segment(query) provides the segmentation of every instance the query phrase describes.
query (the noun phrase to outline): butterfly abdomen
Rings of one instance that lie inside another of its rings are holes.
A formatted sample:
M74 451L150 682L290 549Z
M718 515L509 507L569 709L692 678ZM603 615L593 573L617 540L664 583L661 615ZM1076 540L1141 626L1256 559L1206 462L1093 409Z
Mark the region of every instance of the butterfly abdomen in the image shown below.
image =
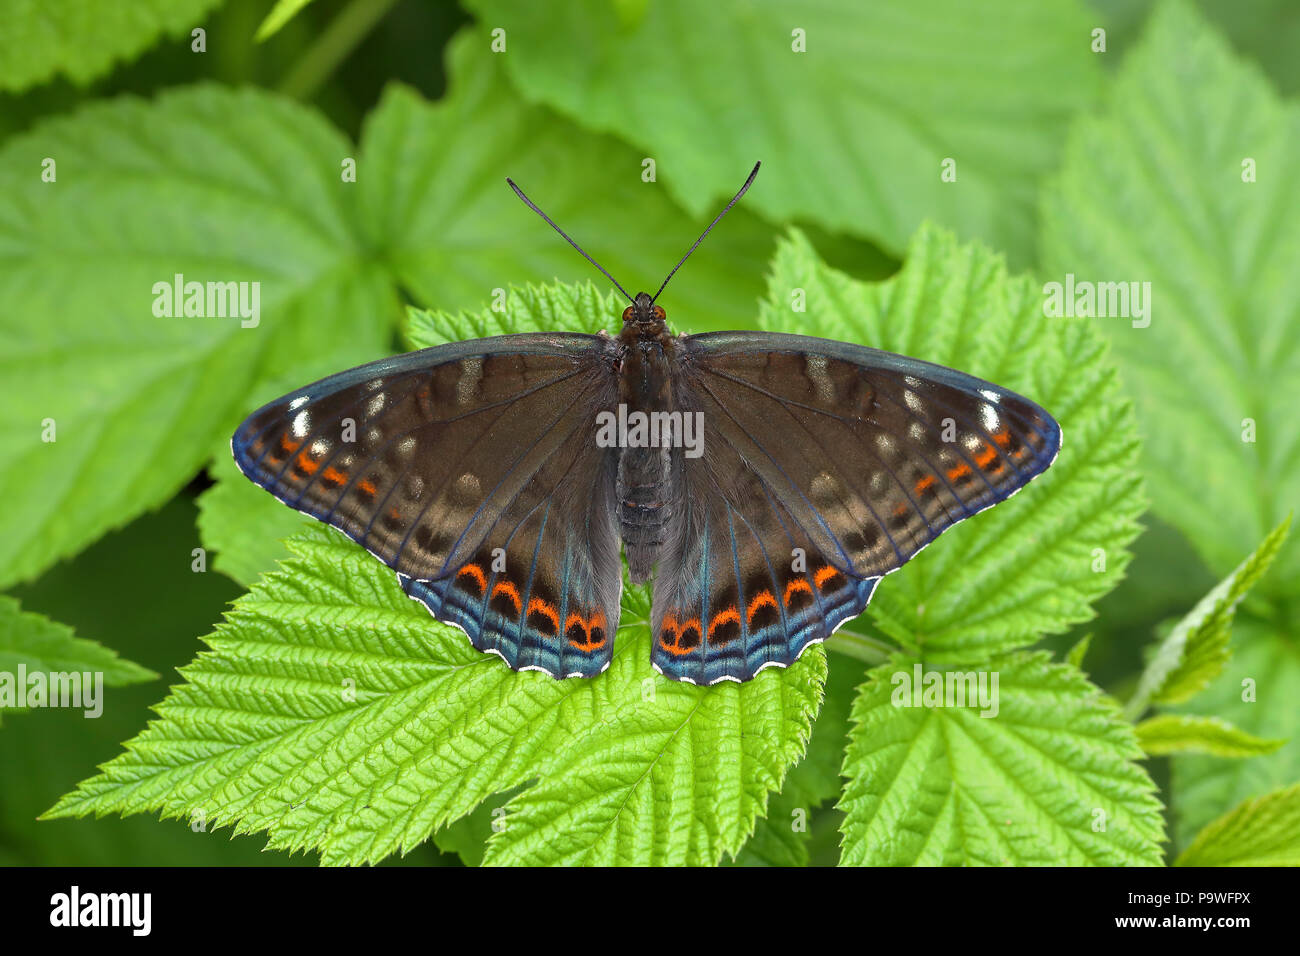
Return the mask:
M672 490L670 486L669 448L631 448L623 450L619 462L617 487L620 533L625 545L631 579L638 583L647 580L657 559L664 540L667 523L671 515L670 503Z

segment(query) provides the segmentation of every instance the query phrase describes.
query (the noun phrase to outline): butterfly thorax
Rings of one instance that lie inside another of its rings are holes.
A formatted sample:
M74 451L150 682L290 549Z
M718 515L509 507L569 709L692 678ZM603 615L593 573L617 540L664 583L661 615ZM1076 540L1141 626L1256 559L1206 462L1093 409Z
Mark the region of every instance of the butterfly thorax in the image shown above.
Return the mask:
M673 498L671 483L671 447L624 447L619 449L617 486L620 528L632 579L639 582L648 578L661 549L670 512L668 504ZM620 400L626 414L641 413L646 416L673 411L672 364L677 345L666 326L664 309L653 304L649 295L641 292L623 314L624 325L619 337L618 371Z

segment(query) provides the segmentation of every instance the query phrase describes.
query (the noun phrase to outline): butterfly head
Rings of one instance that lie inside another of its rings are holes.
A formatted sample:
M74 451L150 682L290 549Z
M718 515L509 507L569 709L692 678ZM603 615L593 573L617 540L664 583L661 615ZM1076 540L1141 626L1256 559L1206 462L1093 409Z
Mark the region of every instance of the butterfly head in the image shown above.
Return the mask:
M649 293L639 292L631 304L623 311L622 316L625 331L634 331L640 335L656 335L665 328L666 314L663 308L655 304Z

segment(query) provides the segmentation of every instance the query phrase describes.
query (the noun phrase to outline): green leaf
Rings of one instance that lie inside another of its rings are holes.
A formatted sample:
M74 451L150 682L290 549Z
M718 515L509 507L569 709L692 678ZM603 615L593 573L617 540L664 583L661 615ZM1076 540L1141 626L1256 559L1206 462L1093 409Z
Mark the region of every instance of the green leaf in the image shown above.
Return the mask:
M1245 0L1227 4L1212 0L1195 0L1198 11L1229 39L1234 49L1261 65L1283 94L1292 95L1300 91L1300 59L1294 55L1300 45L1300 17L1292 0ZM1153 0L1089 0L1089 6L1101 15L1100 24L1107 28L1109 36L1108 58L1122 59L1134 39L1140 36L1144 22L1156 4Z
M815 721L806 754L789 773L779 793L772 795L766 816L758 820L754 833L735 860L739 865L807 866L810 858L811 820L814 811L840 793L842 786L840 770L849 729L849 716L857 685L862 678L862 667L857 661L829 654L829 669L822 708Z
M20 90L44 82L59 72L81 85L107 72L118 60L132 60L161 37L183 38L187 49L190 45L189 33L223 0L134 0L128 3L106 3L101 0L63 0L54 4L40 0L9 0L4 9L4 30L0 32L0 90Z
M500 828L504 819L504 799L497 797L490 803L481 804L469 814L458 819L433 833L432 839L438 849L445 853L456 853L466 866L481 866L485 855L487 842L495 828Z
M1225 672L1205 690L1179 709L1184 714L1220 718L1258 738L1285 739L1287 743L1274 753L1247 760L1225 760L1210 756L1179 755L1172 758L1172 803L1176 845L1186 846L1198 831L1227 808L1300 780L1300 710L1295 706L1300 697L1300 664L1291 639L1269 626L1243 617L1234 628L1232 657Z
M1232 623L1237 607L1249 591L1266 572L1287 536L1291 521L1288 517L1226 578L1217 585L1162 639L1140 677L1137 689L1124 710L1131 720L1140 716L1152 702L1168 704L1183 702L1203 689L1222 672L1230 656L1229 645Z
M1001 0L976 6L953 0L919 6L906 0L864 3L844 1L792 8L734 0L710 4L661 0L636 11L600 0L547 6L495 0L469 0L483 25L506 30L505 62L521 94L555 107L584 125L622 137L657 164L657 178L697 217L732 195L756 159L765 169L746 201L776 223L799 219L871 239L898 253L927 214L1007 251L1021 264L1031 258L1036 182L1056 166L1068 118L1094 101L1100 87L1100 68L1089 48L1092 19L1075 3L1027 4ZM956 182L941 181L941 162L956 160ZM800 30L807 52L795 52Z
M1065 662L1077 668L1082 669L1082 664L1085 657L1090 646L1093 634L1086 634L1075 643L1068 652L1065 658Z
M22 611L18 600L0 594L0 676L16 682L21 666L27 674L42 673L101 673L107 686L121 686L157 679L159 675L119 656L113 651L93 641L77 637L71 628L39 614ZM0 705L0 714L10 708Z
M1019 652L988 661L982 668L989 684L997 674L997 715L983 719L980 706L909 706L914 660L903 656L872 671L853 708L854 730L843 768L849 781L839 805L846 813L842 861L848 864L919 865L1159 865L1163 825L1152 782L1134 761L1142 755L1131 728L1114 705L1071 666L1052 663L1044 652Z
M579 284L539 286L532 284L504 290L500 310L491 305L476 312L409 309L404 336L412 349L421 349L458 341L516 333L542 332L560 329L594 334L610 324L610 315L620 311L617 293L603 291L587 280Z
M702 689L655 679L653 699L637 703L650 648L649 630L643 626L634 646L640 657L611 683L625 686L616 709L597 714L542 767L543 779L507 804L507 827L489 840L486 863L496 865L582 864L705 865L717 863L724 852L735 854L753 831L755 818L765 811L769 792L780 788L786 769L803 751L819 701L826 670L825 653L803 657L787 671L769 671L744 684L725 683ZM762 680L770 672L776 680Z
M277 0L275 5L260 24L254 36L254 41L260 43L264 42L274 35L287 23L313 0Z
M1193 844L1176 859L1176 866L1300 866L1300 783L1243 803L1210 824L1199 834Z
M1156 513L1184 532L1216 575L1223 576L1300 501L1300 337L1296 333L1300 287L1300 193L1293 187L1300 175L1300 105L1281 100L1253 65L1240 60L1191 7L1170 1L1153 12L1144 40L1123 63L1104 114L1081 119L1072 130L1062 170L1044 189L1042 255L1047 278L1061 283L1067 273L1091 282L1150 282L1150 327L1136 328L1124 317L1088 320L1107 333L1135 401L1144 436L1144 465ZM1279 572L1263 585L1262 592L1277 597L1300 578L1300 550L1292 543L1278 558ZM1254 163L1256 182L1243 181L1246 160Z
M1151 717L1137 724L1135 728L1139 744L1148 755L1157 756L1178 753L1200 753L1223 757L1248 757L1274 752L1287 742L1281 739L1263 739L1243 731L1220 718L1187 716L1170 714Z
M432 107L403 86L391 86L365 124L357 184L364 197L366 233L404 286L422 304L448 310L479 308L500 289L531 282L603 280L581 256L515 197L503 180L508 176L634 295L638 289L656 288L717 211L711 208L688 218L656 185L640 181L640 153L614 140L571 125L546 108L524 103L503 75L511 56L492 55L486 32L466 30L451 42L448 53L449 95ZM753 326L756 299L762 292L762 267L771 254L774 233L743 206L733 210L671 283L662 300L675 330L744 328ZM618 328L620 310L605 317L604 326Z
M0 438L7 453L0 474L0 586L23 580L177 492L246 412L278 392L286 365L304 381L382 354L397 315L392 287L356 240L353 186L340 182L339 162L355 150L312 111L258 92L201 87L166 93L150 104L127 98L97 104L42 124L0 148L0 377L5 381ZM260 282L260 322L243 328L240 317L155 317L155 283L171 283L179 272L189 281ZM42 157L57 160L57 181L41 182Z
M824 265L797 232L779 247L762 313L768 327L871 345L961 369L1019 392L1040 403L1060 421L1064 434L1062 451L1052 468L1016 497L961 524L880 584L869 610L878 628L907 648L923 649L927 663L973 661L1036 641L1044 633L1059 633L1093 615L1089 605L1116 585L1122 573L1144 504L1137 469L1137 439L1131 407L1120 391L1104 342L1088 323L1046 320L1035 285L1026 277L1009 277L1001 259L977 244L960 245L949 232L925 226L914 240L905 267L892 281L862 284ZM803 290L807 311L792 312L792 291Z

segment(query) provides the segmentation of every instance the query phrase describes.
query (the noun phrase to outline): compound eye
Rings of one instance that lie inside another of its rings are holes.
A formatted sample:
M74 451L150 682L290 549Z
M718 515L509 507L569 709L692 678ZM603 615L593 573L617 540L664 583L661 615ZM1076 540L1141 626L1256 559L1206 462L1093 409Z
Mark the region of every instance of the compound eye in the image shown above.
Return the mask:
M625 322L629 321L632 317L634 307L630 306L625 308L622 314L622 320Z
M666 314L663 308L655 305L653 309L654 317L658 320L662 321L666 319Z

